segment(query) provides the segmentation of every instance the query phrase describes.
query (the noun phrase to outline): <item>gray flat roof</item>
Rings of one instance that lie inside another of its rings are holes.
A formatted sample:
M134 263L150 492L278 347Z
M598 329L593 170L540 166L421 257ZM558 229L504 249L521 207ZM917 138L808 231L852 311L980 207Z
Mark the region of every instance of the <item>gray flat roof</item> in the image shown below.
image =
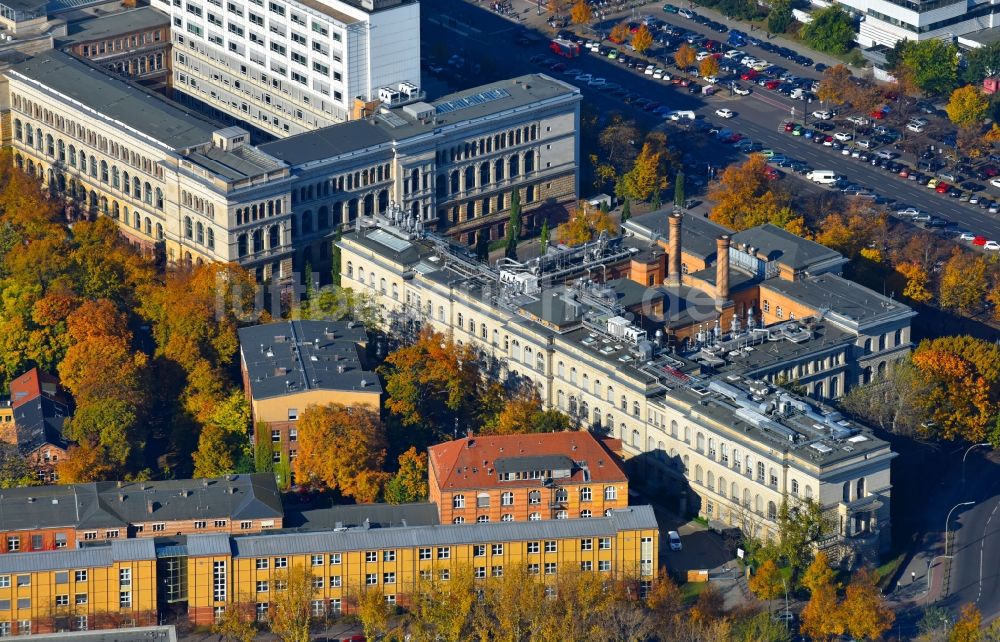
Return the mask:
M769 223L732 234L732 247L745 244L756 249L758 255L765 254L768 261L775 261L796 270L805 269L819 262L835 260L843 256L836 251L804 238L795 235L783 229Z
M242 357L247 370L252 396L256 399L272 398L313 390L367 391L377 394L381 392L378 376L364 366L360 346L367 342L367 334L362 326L340 321L303 321L285 321L246 327L239 330Z
M634 506L626 509L614 510L609 517L580 518L557 520L498 522L454 525L398 526L383 528L350 527L338 532L290 533L281 532L232 537L236 557L260 557L345 551L459 545L463 544L552 539L576 539L582 537L614 536L618 531L640 529L658 529L657 523L651 506ZM194 536L188 536L189 547Z
M0 521L7 530L30 530L42 528L74 527L81 529L120 528L132 523L220 518L233 519L249 519L280 518L283 514L280 498L273 475L263 473L208 479L169 480L126 483L106 482L7 489L0 491Z
M212 132L219 128L194 112L186 110L156 94L112 76L63 52L50 50L12 67L5 73L25 77L99 112L107 117L147 136L175 150L212 142Z
M176 633L174 625L164 626L139 627L85 631L70 631L66 632L33 634L32 641L55 642L176 642Z
M439 524L439 514L436 504L425 502L396 505L384 504L331 505L323 506L310 505L304 508L288 507L283 523L284 530L293 529L310 531L331 530L338 527L363 527L367 519L370 528L386 528L402 526L427 526Z
M405 107L397 107L364 120L350 121L260 145L261 149L273 156L294 165L308 163L383 144L400 141L433 131L438 128L528 106L537 102L563 96L580 95L579 89L542 74L531 74L501 81L444 96L432 103L436 115L431 121L421 122L408 114ZM479 98L482 96L497 96L494 98Z
M916 315L910 307L900 302L882 295L868 288L835 274L827 273L794 281L787 281L779 279L770 279L761 283L761 289L772 289L789 297L812 307L825 311L827 316L833 319L841 318L849 324L858 326L898 316L908 317ZM767 295L762 291L762 299Z
M145 6L121 12L114 13L70 24L68 28L69 32L67 36L56 38L59 44L74 44L80 42L94 41L132 32L157 27L168 27L170 23L169 16L149 6Z

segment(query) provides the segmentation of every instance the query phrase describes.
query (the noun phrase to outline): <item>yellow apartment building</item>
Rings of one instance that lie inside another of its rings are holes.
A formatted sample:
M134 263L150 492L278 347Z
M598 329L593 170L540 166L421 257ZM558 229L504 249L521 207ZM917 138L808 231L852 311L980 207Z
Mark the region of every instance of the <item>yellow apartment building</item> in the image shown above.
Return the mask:
M106 545L70 550L0 555L0 636L128 626L148 626L156 623L157 592L156 548L153 539L116 541Z
M379 587L389 603L405 605L422 580L448 581L459 568L472 568L476 578L497 577L521 563L542 581L553 582L560 572L570 570L607 574L617 577L634 576L647 583L655 578L658 568L659 533L651 506L639 506L613 511L605 518L455 525L407 526L372 529L361 526L319 532L273 533L235 537L223 535L191 535L186 541L186 573L177 573L176 578L186 577L188 616L193 624L208 624L233 600L251 596L260 619L267 619L278 573L296 566L306 566L314 576L315 595L310 608L315 616L350 612L361 587Z

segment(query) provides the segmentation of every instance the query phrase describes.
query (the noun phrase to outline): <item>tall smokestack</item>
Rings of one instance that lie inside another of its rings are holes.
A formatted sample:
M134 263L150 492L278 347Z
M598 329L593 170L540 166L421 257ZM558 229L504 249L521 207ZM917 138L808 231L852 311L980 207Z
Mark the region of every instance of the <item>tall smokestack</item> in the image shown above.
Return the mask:
M668 267L668 277L667 281L669 285L680 285L681 279L681 255L682 213L675 211L669 217L669 244Z
M717 255L716 264L717 268L716 281L716 302L719 306L723 304L729 299L729 257L730 237L727 235L723 235L717 238Z

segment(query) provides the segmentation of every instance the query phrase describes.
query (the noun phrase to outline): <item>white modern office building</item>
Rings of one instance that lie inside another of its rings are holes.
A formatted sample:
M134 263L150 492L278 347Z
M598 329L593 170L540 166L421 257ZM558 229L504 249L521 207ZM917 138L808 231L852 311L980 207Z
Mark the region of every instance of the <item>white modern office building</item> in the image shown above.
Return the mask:
M903 39L920 41L934 39L952 40L957 37L987 29L1000 25L1000 4L986 0L843 0L842 5L862 17L857 41L863 48L877 45L894 46L896 42Z
M412 0L359 0L351 3L340 0L152 0L152 6L170 14L173 45L173 86L176 99L192 98L218 112L275 137L287 137L365 115L364 104L370 110L372 100L397 104L420 97L419 3Z

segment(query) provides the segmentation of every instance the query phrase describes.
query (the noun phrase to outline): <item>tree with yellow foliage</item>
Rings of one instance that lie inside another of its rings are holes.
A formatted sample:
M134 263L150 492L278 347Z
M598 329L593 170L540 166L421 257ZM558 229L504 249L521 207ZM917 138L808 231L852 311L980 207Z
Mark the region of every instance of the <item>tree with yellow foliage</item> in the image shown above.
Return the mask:
M786 194L775 191L765 174L767 159L759 154L754 154L745 162L727 167L718 183L711 185L708 197L716 202L709 216L713 221L739 231L769 222L793 233L804 232L804 219L793 213L788 206L789 200Z
M315 591L313 587L313 574L303 565L295 565L285 570L277 570L272 577L271 607L269 611L269 623L271 631L283 642L310 642L310 627L312 623L311 604Z
M704 78L712 77L718 74L719 70L719 62L714 56L710 55L702 59L699 64L699 74Z
M427 478L427 452L417 452L416 447L411 447L398 457L399 470L386 485L385 492L385 501L391 504L398 504L423 501L427 498L428 493Z
M646 52L653 43L653 37L650 31L646 25L641 25L637 31L632 36L631 44L633 48L637 53L642 54Z
M987 278L987 265L984 257L965 251L960 248L955 248L950 259L945 263L939 278L938 299L942 307L959 312L964 315L972 315L981 309L988 285Z
M689 69L696 61L697 52L685 42L678 49L675 53L674 56L675 65L682 71L686 73Z
M886 604L875 582L875 576L865 567L856 572L846 588L844 599L840 607L840 613L846 625L847 633L857 639L878 640L891 627L896 615Z
M493 420L487 421L480 431L486 434L520 434L569 430L571 426L569 416L556 410L544 410L537 389L532 385L525 385L504 401L500 411Z
M977 86L967 85L954 90L945 109L951 122L960 128L965 129L978 128L985 120L989 111L989 100Z
M613 235L617 233L617 227L609 215L581 200L576 211L567 222L557 227L556 232L557 237L561 243L571 246L581 245L595 239L603 232Z
M812 561L803 574L801 580L801 584L811 593L815 592L819 588L826 585L833 585L836 575L829 563L829 558L825 551L818 550Z
M646 142L634 162L631 170L622 176L616 187L616 196L621 199L630 199L640 201L646 201L667 186L667 179L661 172L661 161L663 152L656 150L650 142Z
M584 0L578 0L572 7L570 15L571 19L574 24L589 24L592 18L592 10L589 3Z
M782 578L777 564L771 559L767 559L764 563L760 565L752 576L749 582L749 588L759 599L767 601L775 599L782 594L783 590Z
M813 640L819 642L824 642L843 634L846 629L846 624L841 615L835 586L829 583L818 585L812 592L810 599L801 612L801 632Z
M967 603L962 607L960 616L956 621L949 634L948 638L948 642L979 642L982 638L981 625L982 627L982 615L974 603Z
M357 615L361 622L365 638L372 640L381 639L388 630L390 617L392 613L392 606L386 601L384 591L378 586L370 586L366 585L356 587L355 591L357 602Z
M247 595L243 595L226 605L222 614L213 625L212 632L218 635L226 642L253 642L257 635L257 628L255 624L255 608L253 600Z
M884 231L886 223L883 213L852 207L846 214L834 213L827 215L818 226L818 230L814 238L816 242L835 250L849 258L855 258Z
M902 295L917 303L925 303L931 300L932 295L928 288L929 277L926 270L920 264L913 262L902 262L895 266L896 271L907 280Z

